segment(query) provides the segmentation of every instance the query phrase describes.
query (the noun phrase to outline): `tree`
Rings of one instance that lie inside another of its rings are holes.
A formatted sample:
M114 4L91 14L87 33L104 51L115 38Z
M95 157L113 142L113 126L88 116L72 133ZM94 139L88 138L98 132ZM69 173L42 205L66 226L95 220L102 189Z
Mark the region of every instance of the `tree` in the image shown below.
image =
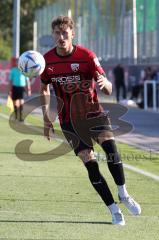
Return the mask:
M10 58L12 53L12 15L13 1L11 0L1 0L0 5L0 59L6 60Z
M34 14L35 10L45 5L47 5L51 4L55 2L55 0L32 0L28 1L24 0L21 0L21 29L20 33L21 45L20 51L23 52L29 49L32 49L33 47L33 26Z

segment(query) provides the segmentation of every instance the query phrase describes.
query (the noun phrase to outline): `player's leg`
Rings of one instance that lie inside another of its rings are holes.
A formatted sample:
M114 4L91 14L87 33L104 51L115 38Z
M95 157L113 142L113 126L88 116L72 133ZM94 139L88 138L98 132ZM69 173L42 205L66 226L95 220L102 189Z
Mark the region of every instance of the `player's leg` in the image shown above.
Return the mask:
M22 121L23 121L23 112L24 98L24 87L19 87L19 120Z
M123 224L125 224L123 215L122 214L119 208L115 203L113 197L107 184L104 178L100 172L99 167L94 155L93 149L83 142L76 133L71 123L66 123L68 124L61 124L61 128L69 144L70 144L74 151L77 156L79 156L82 160L88 172L88 175L91 183L102 199L108 208L109 208L112 215L112 220L113 224L125 225ZM91 143L92 145L92 140Z
M20 100L19 109L19 120L22 121L23 121L23 111L24 99L20 99L19 102Z
M116 184L119 185L124 185L125 183L125 178L124 174L123 165L121 161L120 156L118 153L113 134L111 131L104 130L99 134L98 138L98 142L101 146L106 154L107 161L108 167L113 177ZM127 194L126 190L124 193L125 194Z
M83 162L88 172L88 175L91 183L94 188L98 193L106 205L109 209L112 215L112 222L113 224L124 225L125 223L124 218L118 206L114 201L112 194L109 188L105 179L100 172L98 162L97 162L92 149L86 149L79 152L78 155Z
M18 116L18 109L17 104L17 100L13 100L14 111L14 115L15 119L16 120Z
M127 92L125 83L123 81L122 88L122 93L123 99L126 99L127 97Z
M118 103L120 99L120 85L116 83L115 85L116 89L116 99Z
M105 131L100 133L98 138L98 142L101 146L106 154L108 167L117 186L118 190L118 194L120 201L124 203L124 204L132 214L137 215L138 215L141 213L141 209L139 204L137 202L136 203L132 197L130 197L127 191L125 183L125 178L123 166L119 153L118 153L114 137L112 132L103 130Z
M14 115L15 121L18 117L18 102L17 89L14 85L13 87L12 90L12 97L14 109Z

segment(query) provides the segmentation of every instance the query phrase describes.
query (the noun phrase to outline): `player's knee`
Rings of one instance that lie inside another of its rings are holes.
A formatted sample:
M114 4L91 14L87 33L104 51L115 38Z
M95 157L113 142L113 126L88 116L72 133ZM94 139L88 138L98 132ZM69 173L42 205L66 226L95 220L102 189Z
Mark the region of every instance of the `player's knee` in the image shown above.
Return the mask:
M84 164L87 163L87 162L92 160L96 158L95 157L94 153L92 149L87 149L80 151L78 154L78 155L80 158L80 160L81 158Z
M112 132L108 131L104 131L106 132L101 132L103 133L99 134L97 141L101 146L103 142L110 140L114 140L114 136Z
M119 153L118 153L116 145L114 140L113 139L109 139L109 140L104 141L101 145L103 149L106 154L107 160L109 165L110 164L116 164L121 163L121 161Z

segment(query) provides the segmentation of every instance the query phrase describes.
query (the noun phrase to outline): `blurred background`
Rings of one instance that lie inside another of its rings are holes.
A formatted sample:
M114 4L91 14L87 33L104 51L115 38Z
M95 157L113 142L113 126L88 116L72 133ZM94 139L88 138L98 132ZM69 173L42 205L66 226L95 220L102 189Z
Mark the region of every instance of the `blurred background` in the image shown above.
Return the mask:
M50 24L52 17L60 14L71 15L74 19L76 23L76 42L90 48L95 51L98 57L108 63L117 63L117 61L127 64L134 64L134 48L137 48L137 63L142 63L157 62L159 59L159 30L157 20L159 9L159 1L153 0L135 0L137 1L129 0L81 0L83 1L76 0L72 1L64 0L57 0L54 4L47 6L35 11L35 16L34 20L37 25L37 32L35 30L35 35L37 34L37 49L44 53L47 49L47 39L49 43L50 29ZM134 24L136 24L136 31L135 33ZM135 38L137 39L137 43L135 42Z
M14 3L18 2L20 6L20 53L33 48L43 53L45 52L53 45L51 35L51 21L53 17L62 14L72 16L76 24L76 37L75 42L90 48L94 51L100 59L110 63L115 63L118 61L128 64L134 64L134 48L137 48L137 63L156 63L159 59L159 29L158 25L159 15L159 0L44 0L30 0L26 2L25 0L0 0L0 60L10 60L13 53L13 25Z

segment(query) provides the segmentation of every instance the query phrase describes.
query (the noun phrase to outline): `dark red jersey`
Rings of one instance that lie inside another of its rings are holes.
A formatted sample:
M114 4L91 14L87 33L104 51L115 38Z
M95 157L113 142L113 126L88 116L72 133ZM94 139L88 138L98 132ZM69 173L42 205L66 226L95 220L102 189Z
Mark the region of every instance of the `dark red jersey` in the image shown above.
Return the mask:
M52 84L57 97L57 101L62 101L64 106L60 109L58 113L60 122L69 122L71 118L77 119L77 120L85 118L91 115L101 113L102 109L98 101L97 93L96 88L96 72L97 70L100 74L104 74L104 71L101 66L95 54L91 51L83 47L76 45L73 51L70 55L64 56L59 56L56 52L56 47L47 52L44 56L46 62L46 66L44 71L41 76L41 81L45 84Z

